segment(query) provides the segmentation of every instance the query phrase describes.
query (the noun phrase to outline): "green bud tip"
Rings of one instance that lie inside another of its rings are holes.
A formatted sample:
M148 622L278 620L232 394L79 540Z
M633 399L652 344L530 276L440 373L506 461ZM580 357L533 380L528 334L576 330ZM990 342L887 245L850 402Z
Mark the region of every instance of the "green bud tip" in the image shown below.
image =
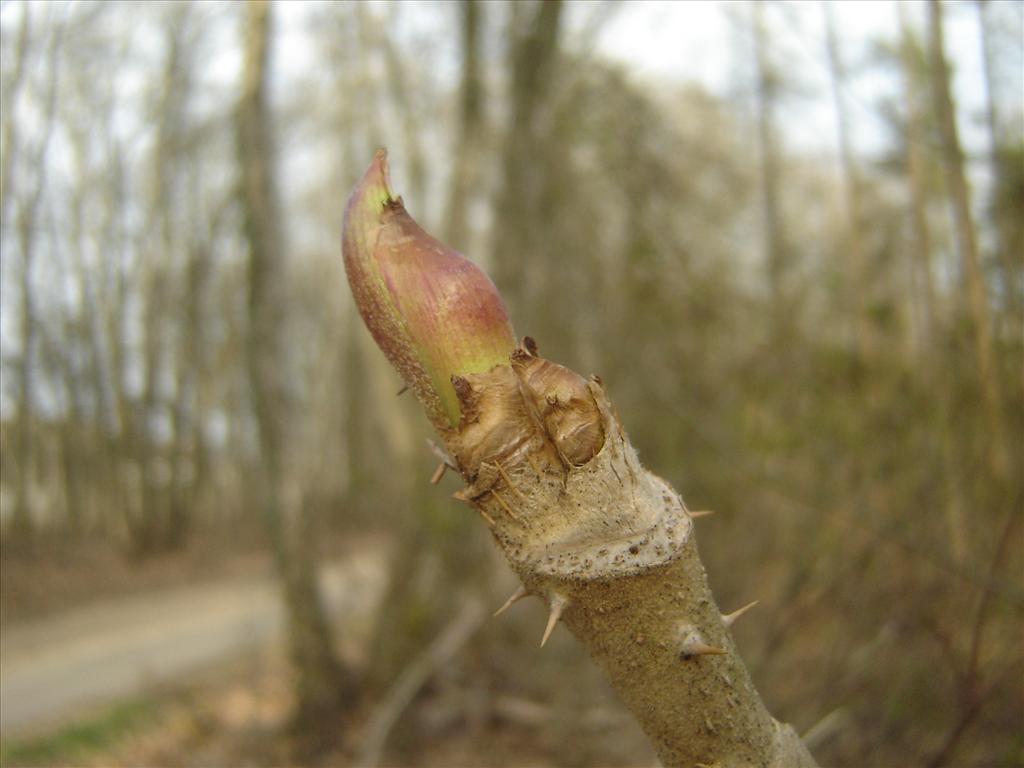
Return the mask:
M347 278L360 313L373 338L426 409L435 427L444 434L459 425L460 409L451 377L484 372L498 365L507 365L516 342L503 301L488 276L467 258L439 242L423 230L406 211L402 200L390 191L386 150L380 149L349 199L344 217L342 249Z

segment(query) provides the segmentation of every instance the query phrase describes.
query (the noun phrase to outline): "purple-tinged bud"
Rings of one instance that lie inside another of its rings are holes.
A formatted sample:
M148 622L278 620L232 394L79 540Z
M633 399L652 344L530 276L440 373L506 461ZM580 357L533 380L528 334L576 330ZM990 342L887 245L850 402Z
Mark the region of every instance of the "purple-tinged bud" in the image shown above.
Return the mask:
M451 377L485 372L498 365L507 365L516 343L504 303L490 279L475 264L426 233L407 213L400 197L396 199L389 187L386 151L380 150L348 201L343 228L342 250L348 280L358 308L376 342L424 406L434 426L446 435L459 425L460 410Z

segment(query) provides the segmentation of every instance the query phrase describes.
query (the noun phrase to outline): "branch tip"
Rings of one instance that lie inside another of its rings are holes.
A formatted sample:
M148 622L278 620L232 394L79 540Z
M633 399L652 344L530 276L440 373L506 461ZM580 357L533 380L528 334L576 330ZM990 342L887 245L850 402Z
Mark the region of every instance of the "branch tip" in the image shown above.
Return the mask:
M459 424L460 407L451 380L453 375L485 372L497 365L505 365L516 343L504 304L491 280L470 260L427 234L407 212L401 198L391 190L386 151L380 149L349 198L345 212L342 236L342 253L348 280L358 309L375 341L425 408L437 431L447 436Z

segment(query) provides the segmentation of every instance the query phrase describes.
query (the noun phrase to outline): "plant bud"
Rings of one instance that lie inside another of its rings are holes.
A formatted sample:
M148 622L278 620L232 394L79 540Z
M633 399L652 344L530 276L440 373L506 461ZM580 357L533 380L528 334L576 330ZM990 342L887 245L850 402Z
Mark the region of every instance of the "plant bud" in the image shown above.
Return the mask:
M503 301L490 279L475 264L426 233L406 211L400 197L396 198L389 188L386 150L380 150L348 201L343 227L342 248L347 277L361 316L376 342L426 409L429 417L441 434L448 434L459 424L460 410L451 377L484 372L498 365L507 365L516 342Z
M529 405L549 436L563 462L572 466L583 466L602 448L605 439L599 410L584 378L572 370L538 356L532 339L526 336L523 348L516 350L512 357L512 368L520 380Z

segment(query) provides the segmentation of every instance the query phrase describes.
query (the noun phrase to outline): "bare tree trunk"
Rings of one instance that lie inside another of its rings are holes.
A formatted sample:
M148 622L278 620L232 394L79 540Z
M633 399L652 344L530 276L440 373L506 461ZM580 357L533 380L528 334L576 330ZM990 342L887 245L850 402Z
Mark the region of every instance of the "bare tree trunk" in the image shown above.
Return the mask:
M1004 158L1004 144L1001 134L995 91L994 63L987 16L989 0L976 0L980 32L986 96L986 120L989 133L990 149L990 158L993 186L997 190L991 205L993 222L996 230L998 259L1003 275L1003 283L1010 309L1009 316L1012 326L1018 334L1024 331L1024 272L1017 250L1018 260L1014 262L1013 220L1019 217L1019 212L1005 205L997 192L1006 186L1006 163L1014 162L1013 158Z
M81 449L81 436L85 422L81 400L85 389L69 351L79 349L85 340L81 338L74 317L65 305L55 311L57 322L50 326L41 322L38 343L38 378L53 384L56 397L57 416L47 421L55 427L55 453L52 463L45 472L47 480L59 486L64 515L60 522L60 534L73 540L82 530L81 499L81 471L86 455ZM57 242L57 234L51 220L48 235L52 242ZM55 514L50 520L57 522Z
M203 466L204 440L200 426L201 419L197 393L198 381L201 375L200 350L202 344L203 324L202 301L203 287L209 274L209 255L205 243L195 242L188 245L187 265L185 271L185 295L181 335L176 354L176 393L172 416L174 438L169 502L165 545L173 550L182 547L186 542L194 515L198 492L205 477Z
M12 538L21 545L28 545L32 537L33 524L29 496L33 466L32 457L33 378L34 354L36 339L36 321L33 300L32 274L34 257L34 214L31 203L29 208L19 212L19 247L21 252L20 287L21 298L20 325L20 357L17 371L18 385L18 396L16 417L17 431L16 449L17 461L14 510L12 520Z
M847 311L851 316L856 348L862 358L870 357L872 339L871 330L866 313L869 297L862 229L863 225L860 178L854 157L849 132L849 119L843 92L846 86L846 74L835 29L834 8L830 2L824 2L823 7L825 18L827 49L847 210L846 233L847 255L846 276Z
M130 525L131 506L123 473L123 466L134 460L129 449L133 425L133 417L126 393L127 344L125 331L128 300L128 269L125 265L125 237L123 217L126 203L125 172L121 159L121 147L115 139L107 150L110 166L104 191L105 217L103 237L105 265L107 270L100 303L105 312L104 323L109 356L109 387L111 394L111 427L106 436L107 487L106 496L110 501L112 510L119 512L126 524Z
M179 259L185 262L176 286L181 295L169 320L178 330L178 340L166 352L165 367L172 369L175 388L171 409L172 441L169 447L170 478L162 500L158 546L162 549L176 549L185 543L190 520L190 499L184 488L191 439L197 434L189 423L190 406L194 404L198 345L201 332L200 303L206 270L206 248L199 244L201 226L198 219L186 230L178 224L184 220L186 176L190 165L189 150L191 143L186 122L192 86L195 52L189 45L193 6L184 3L169 8L170 17L165 23L167 52L158 109L159 119L154 152L152 217L158 223L160 254L169 274L174 274L173 263ZM198 212L194 206L189 212L194 215Z
M141 487L141 500L135 515L131 532L133 555L144 557L153 554L158 545L162 524L164 497L157 485L157 444L153 426L158 404L158 386L163 373L164 353L163 355L165 273L162 265L153 262L155 254L149 253L143 268L145 272L142 289L144 332L142 363L143 367L143 392L131 422L130 442L132 459L137 462Z
M0 160L2 164L0 171L0 219L6 227L7 221L7 210L13 178L13 169L19 146L18 123L15 118L15 105L24 81L25 67L30 41L30 15L31 7L26 1L21 4L21 16L14 56L14 62L9 80L3 83L2 94L4 100L0 110Z
M512 307L522 309L526 315L535 302L534 284L537 280L532 264L544 258L545 246L542 223L549 214L544 210L545 166L543 155L545 144L540 120L550 93L558 47L562 8L561 0L550 0L530 6L516 6L513 11L520 13L533 9L522 29L514 31L511 47L511 68L510 121L504 140L502 185L495 208L497 215L493 237L493 256L496 281Z
M59 72L58 59L62 34L61 26L57 25L51 30L47 54L47 71L49 75L42 98L42 126L38 143L26 162L26 175L33 180L25 198L20 201L17 220L17 240L21 258L21 269L19 275L21 297L20 318L20 359L17 373L18 395L16 416L17 432L16 452L18 469L15 490L15 503L12 525L12 538L25 545L31 541L33 528L29 496L34 465L32 438L34 411L33 405L35 356L37 341L37 323L33 277L37 233L46 177L45 169L54 125ZM21 33L28 36L27 22L23 22ZM8 169L14 161L14 157L7 157ZM13 148L15 138L12 133L8 138ZM26 5L21 11L27 15L31 10Z
M238 108L237 131L245 237L249 250L248 300L249 324L246 355L252 404L259 435L259 470L252 479L264 524L273 544L276 567L282 582L288 619L290 651L297 678L297 710L294 723L301 734L318 742L336 733L336 719L352 689L334 653L329 627L318 593L306 501L288 498L285 493L285 434L288 422L284 372L285 367L282 227L277 199L270 111L267 97L271 10L269 3L256 0L245 5L243 92ZM299 518L292 526L285 523L286 510ZM297 508L285 510L290 503Z
M901 34L901 67L907 119L905 149L911 207L911 217L913 237L911 244L915 259L915 271L918 275L923 297L923 316L920 322L922 330L920 342L925 345L932 341L937 328L937 316L938 310L932 256L931 235L927 212L928 206L926 161L923 150L926 135L921 124L921 111L917 103L918 84L911 59L913 42L909 25L906 16L906 6L900 3L897 7Z
M904 5L900 4L898 8L901 37L901 64L907 123L904 143L911 208L912 237L910 245L923 296L924 309L920 342L926 353L922 362L932 376L940 376L946 364L938 350L932 348L938 329L938 308L932 259L931 231L928 220L927 158L925 150L927 131L923 124L922 108L918 101L921 88L920 78L916 75L912 58L916 48ZM935 410L933 424L938 435L946 471L943 480L945 486L944 507L950 555L956 562L964 563L968 556L968 526L965 520L963 494L959 478L959 464L954 447L950 397L948 386L935 389L933 396Z
M392 34L376 34L380 31L374 29L374 36L384 53L386 68L386 80L391 97L400 114L403 142L409 161L409 172L410 190L420 194L425 193L426 173L426 163L419 140L420 130L415 101L417 88L409 86L410 74L399 54ZM399 5L392 4L387 7L390 14L389 29L397 28L394 16Z
M780 177L779 150L775 127L774 110L778 100L779 80L768 51L768 37L764 18L765 4L756 0L751 5L751 28L753 36L756 74L757 126L760 157L760 177L763 212L764 242L767 271L777 332L785 334L791 310L786 300L788 289L788 244L784 225L779 192Z
M477 180L482 160L483 98L479 57L480 19L483 10L479 0L464 0L459 6L461 19L462 45L462 79L459 98L459 119L457 131L457 146L453 154L455 160L444 226L446 240L457 249L465 250L469 249L468 210L470 190L478 187Z
M73 244L66 255L66 272L75 283L79 307L73 320L68 317L65 322L69 334L77 332L77 343L84 352L84 364L74 371L66 354L61 354L61 370L66 400L75 407L76 430L69 435L71 463L65 465L66 506L73 536L79 532L73 520L83 532L93 520L92 505L102 481L96 469L106 457L102 443L95 438L103 435L110 423L110 408L104 383L97 296L95 288L96 270L91 270L86 266L83 253L85 238L83 211L88 190L82 174L75 175L69 200L68 241ZM81 170L86 166L82 133L71 135L72 150L77 168Z
M1008 456L1003 427L1001 386L993 357L990 309L963 164L964 160L956 124L954 105L950 91L950 79L944 51L942 8L939 0L929 2L930 39L929 44L932 70L934 109L941 128L942 152L963 275L967 285L968 306L973 328L979 383L991 438L989 454L990 469L996 478L1004 479L1008 471Z
M60 462L67 531L72 538L81 534L84 528L82 497L85 485L82 481L83 464L87 461L87 452L82 450L83 434L86 422L80 400L84 384L76 374L62 349L55 352L60 357L58 374L62 384L65 412L61 420L59 433L60 445ZM67 337L75 339L75 343L80 343L76 336L68 332Z

